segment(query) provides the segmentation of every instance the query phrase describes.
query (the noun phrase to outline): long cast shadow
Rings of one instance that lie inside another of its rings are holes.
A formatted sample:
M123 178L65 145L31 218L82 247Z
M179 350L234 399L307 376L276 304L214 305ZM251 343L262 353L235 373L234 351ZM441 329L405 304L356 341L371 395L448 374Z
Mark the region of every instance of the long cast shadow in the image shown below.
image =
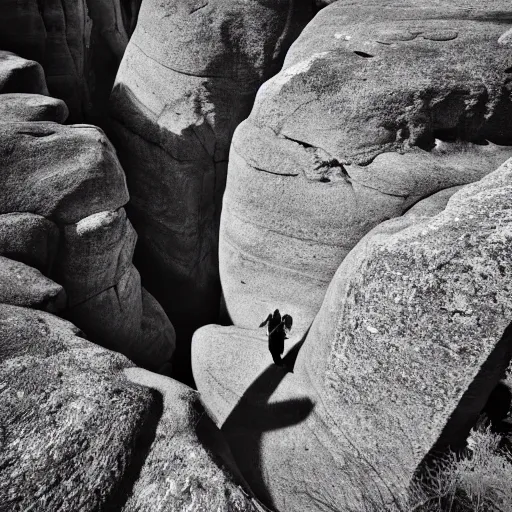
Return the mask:
M283 359L285 366L281 367L272 364L256 379L246 391L223 425L221 429L230 447L234 458L241 472L257 497L268 507L275 506L265 482L261 460L261 445L262 437L265 432L278 430L299 424L307 418L314 408L314 403L308 398L298 398L276 403L269 403L270 398L287 374L292 373L297 355L307 335L307 331L304 336L287 354Z

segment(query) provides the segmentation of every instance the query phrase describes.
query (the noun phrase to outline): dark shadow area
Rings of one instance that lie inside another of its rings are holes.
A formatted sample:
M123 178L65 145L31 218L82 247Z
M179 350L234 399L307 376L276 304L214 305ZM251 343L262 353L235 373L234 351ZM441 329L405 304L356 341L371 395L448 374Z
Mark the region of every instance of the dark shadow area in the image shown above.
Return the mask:
M134 263L141 276L141 283L155 298L163 308L172 323L176 333L176 347L172 360L172 368L171 377L195 389L191 363L191 343L194 332L201 327L208 324L217 323L219 315L220 301L220 281L211 282L207 288L197 286L191 279L181 282L172 278L166 268L158 264L155 257L147 251L139 237L134 256ZM133 213L131 209L126 208L129 215Z
M156 436L156 431L161 417L163 413L163 397L158 391L150 389L152 400L149 410L145 418L142 420L138 430L139 435L133 440L133 447L131 459L127 460L127 466L122 476L115 486L110 495L105 502L102 508L105 512L121 512L126 504L139 477Z
M482 412L486 417L490 424L491 431L495 433L501 434L509 431L509 429L504 423L507 419L512 402L512 391L505 382L500 381L491 393Z
M259 506L263 509L267 510L254 494L236 464L230 449L220 430L208 415L203 411L201 418L197 424L195 429L198 439L208 452L211 458L222 471L228 471L233 478L233 481L241 487L246 495L257 501Z
M231 450L235 463L257 497L268 507L274 507L272 499L265 483L264 473L261 463L261 444L262 434L269 431L275 431L299 424L309 416L314 407L314 403L307 397L288 400L276 403L269 403L270 398L287 374L293 372L295 362L299 351L306 337L307 333L287 354L283 359L284 367L271 365L258 377L246 391L223 425L221 430Z
M361 57L366 58L372 58L375 56L362 51L354 51L353 53Z

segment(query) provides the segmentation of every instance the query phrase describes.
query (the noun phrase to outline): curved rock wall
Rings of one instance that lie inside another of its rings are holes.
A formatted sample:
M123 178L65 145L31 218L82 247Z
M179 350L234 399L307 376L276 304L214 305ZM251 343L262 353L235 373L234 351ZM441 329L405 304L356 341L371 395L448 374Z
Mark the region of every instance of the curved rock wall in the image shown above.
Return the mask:
M37 0L4 0L0 6L0 49L14 52L22 57L35 60L44 68L50 94L65 101L69 108L71 122L81 122L85 117L89 121L98 121L103 117L115 74L135 24L140 0L46 0L42 2ZM35 92L18 89L14 92Z
M307 27L289 51L282 72L261 86L251 116L239 126L233 138L221 224L219 257L222 287L227 309L236 326L254 328L276 307L292 315L304 332L318 310L333 273L352 247L372 228L387 219L401 215L417 201L440 190L478 180L512 155L512 110L510 72L510 49L505 43L503 17L508 8L498 1L486 3L484 14L476 3L443 1L431 7L420 1L380 2L369 1L337 2L321 11Z
M111 98L112 126L111 136L126 173L131 197L129 215L139 236L139 266L145 283L169 314L183 340L183 358L189 360L189 339L194 329L218 318L220 294L218 275L218 230L221 202L225 184L229 146L234 129L249 113L257 90L261 83L278 70L287 48L311 16L311 5L289 0L270 2L259 0L244 1L232 0L162 2L147 0L142 5L137 26L121 64Z
M510 242L512 235L512 159L485 178L456 192L438 215L432 205L421 215L405 216L382 223L359 242L336 271L320 310L298 354L292 374L272 364L264 333L235 327L206 326L195 334L193 345L193 374L205 406L225 434L242 473L259 497L280 510L337 511L392 510L403 499L400 510L409 510L404 496L415 472L432 448L460 447L499 379L503 376L512 356L512 320ZM284 361L294 358L291 352Z

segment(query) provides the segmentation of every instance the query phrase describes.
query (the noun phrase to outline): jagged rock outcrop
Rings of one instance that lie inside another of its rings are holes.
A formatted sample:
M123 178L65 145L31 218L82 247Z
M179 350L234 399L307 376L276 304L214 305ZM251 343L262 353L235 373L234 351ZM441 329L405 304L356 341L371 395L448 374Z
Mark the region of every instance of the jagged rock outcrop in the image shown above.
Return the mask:
M383 222L358 243L339 267L290 373L272 364L263 333L232 327L207 326L196 332L193 343L193 367L195 380L205 406L227 438L238 466L256 494L278 509L290 511L341 510L347 511L394 510L392 503L403 495L424 457L432 451L461 445L512 356L512 319L510 242L512 235L512 159L478 182L464 187L450 198L445 209L433 217L411 215Z
M109 134L115 145L126 173L131 200L129 214L139 236L140 252L138 262L145 283L168 313L183 339L183 360L189 360L189 339L195 328L217 319L220 299L217 252L219 215L225 182L229 146L233 130L249 113L257 90L261 83L278 70L287 48L311 16L311 5L307 2L253 0L249 2L223 0L163 3L155 0L147 0L142 3L137 26L121 64L111 98L112 130Z
M168 363L174 350L175 336L174 329L160 306L141 286L140 277L132 262L136 235L122 207L128 200L125 178L114 149L101 130L91 125L64 126L53 122L23 122L30 110L20 109L21 120L15 120L16 109L11 111L13 121L0 123L0 213L11 215L0 215L0 253L21 263L2 258L2 281L6 289L0 298L0 302L58 310L86 332L95 342L124 354L138 364L155 370ZM39 270L28 267L23 263L36 266ZM63 300L65 290L68 300Z
M0 94L0 122L19 121L52 121L60 123L64 123L68 116L68 110L66 105L62 100L38 94L20 93Z
M85 340L79 330L68 322L43 312L12 306L0 305L0 412L2 448L0 452L0 509L14 512L31 508L43 512L67 510L183 511L203 511L214 500L219 510L254 511L251 501L226 470L218 467L198 439L195 428L201 416L197 393L172 380L134 368L124 356L101 348ZM164 395L145 387L146 383L161 390Z
M41 66L35 61L22 58L15 54L10 52L0 50L0 93L21 93L48 94L44 72Z
M101 119L121 59L136 21L140 0L56 0L48 1L28 0L21 2L14 0L4 0L0 6L0 49L12 51L25 58L39 62L44 68L50 94L65 101L69 108L71 122L78 122L86 118L90 121ZM18 88L13 92L40 92Z
M433 6L418 0L384 1L338 1L320 11L288 52L283 70L260 88L251 116L239 126L233 138L221 224L219 257L222 287L228 312L236 325L252 329L277 307L291 314L304 333L319 308L330 279L345 256L368 231L386 219L399 216L420 199L445 188L470 183L495 169L512 154L512 111L510 69L510 49L506 43L504 17L511 15L510 6L502 1L487 2L483 11L479 2L442 1Z

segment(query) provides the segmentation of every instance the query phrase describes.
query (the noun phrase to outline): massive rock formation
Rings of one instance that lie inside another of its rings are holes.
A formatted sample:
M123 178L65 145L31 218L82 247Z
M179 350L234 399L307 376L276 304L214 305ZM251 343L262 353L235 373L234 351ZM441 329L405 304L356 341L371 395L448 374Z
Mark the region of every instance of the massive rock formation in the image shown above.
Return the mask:
M261 83L278 70L287 48L311 16L310 2L250 0L229 0L165 2L146 0L141 7L137 26L120 67L111 99L113 123L111 136L126 172L131 199L130 217L139 236L140 250L138 264L148 288L162 304L182 336L183 359L188 358L190 336L195 328L217 319L220 299L217 252L219 215L225 183L229 145L234 129L249 113L257 90Z
M512 269L510 253L512 234L512 159L490 175L454 193L441 213L434 215L433 202L417 213L384 222L360 241L341 264L327 292L325 299L299 353L292 373L271 364L263 333L232 327L205 326L195 334L193 345L193 375L206 407L226 436L236 461L253 490L269 504L286 511L342 510L346 511L393 510L393 503L402 497L421 461L433 449L460 446L512 356ZM443 200L437 200L438 208L443 208Z
M43 512L81 510L166 511L209 510L208 505L213 502L220 510L255 511L252 501L225 470L217 466L205 447L200 444L195 428L202 415L197 393L170 379L133 368L125 357L101 348L85 340L79 330L70 323L46 313L13 306L0 305L0 420L1 424L0 477L0 509L14 511L31 509ZM161 388L164 396L141 385L146 383ZM214 426L209 426L210 438L215 438Z
M239 126L233 138L221 225L219 258L222 287L229 314L236 325L254 329L276 306L295 317L296 325L305 330L317 312L330 279L347 253L369 230L384 220L400 215L420 199L443 189L476 181L512 155L512 125L510 49L503 20L511 17L510 7L501 1L486 2L484 13L479 2L442 0L432 6L419 0L381 1L339 1L320 11L288 52L283 70L260 89L250 118Z
M135 24L140 0L54 0L48 1L28 0L21 2L14 0L4 0L0 5L0 49L12 51L25 58L39 62L44 68L50 94L65 101L70 109L70 121L77 122L87 117L89 121L99 119L104 111L117 69ZM15 92L35 92L19 89Z
M155 370L168 363L174 350L175 334L172 326L159 304L141 287L139 274L132 263L136 235L122 207L128 200L125 178L112 146L100 129L90 125L64 126L54 122L25 122L39 115L61 117L66 108L61 104L47 101L41 96L30 95L27 103L23 104L23 95L10 94L7 99L0 98L0 103L9 113L0 124L0 215L0 245L1 287L0 302L57 311L77 324L97 343L125 354L136 363Z

